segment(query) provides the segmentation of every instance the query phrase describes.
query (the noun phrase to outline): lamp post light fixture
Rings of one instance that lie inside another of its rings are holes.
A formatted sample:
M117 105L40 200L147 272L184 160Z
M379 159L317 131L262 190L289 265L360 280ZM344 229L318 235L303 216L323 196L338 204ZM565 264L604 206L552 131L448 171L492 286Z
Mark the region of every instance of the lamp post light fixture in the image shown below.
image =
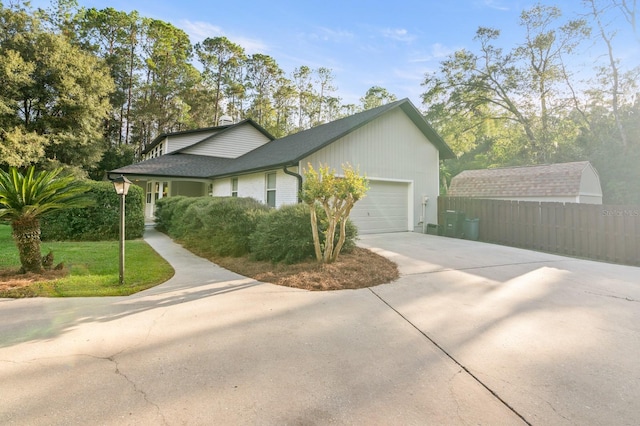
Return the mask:
M119 258L119 284L124 284L124 271L125 267L124 263L125 245L125 198L132 182L122 175L112 180L116 192L120 197L120 225Z

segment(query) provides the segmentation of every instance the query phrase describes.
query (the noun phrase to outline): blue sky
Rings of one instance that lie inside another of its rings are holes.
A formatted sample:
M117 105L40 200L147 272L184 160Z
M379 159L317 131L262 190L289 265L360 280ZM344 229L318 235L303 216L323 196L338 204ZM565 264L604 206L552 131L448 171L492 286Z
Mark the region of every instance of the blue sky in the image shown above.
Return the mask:
M518 25L520 12L534 5L535 1L507 0L440 0L390 1L338 0L310 1L304 0L268 1L142 0L79 0L80 6L101 8L110 7L125 11L137 10L142 16L165 20L186 31L194 44L208 37L224 36L244 47L247 53L261 53L271 55L289 76L295 67L306 65L312 68L323 67L331 68L335 76L336 94L346 103L358 103L368 88L374 85L385 87L399 98L409 97L419 107L422 81L426 72L436 70L440 61L454 51L465 47L474 50L473 38L478 27L485 26L501 29L505 49L524 39L523 31ZM626 22L613 22L621 28L618 40L623 61L640 65L640 42L634 38ZM542 3L560 7L567 18L582 12L579 0L547 0ZM575 68L590 68L599 57L595 48L584 50L581 58L585 61L574 63ZM32 5L38 7L48 7L49 0L35 0Z

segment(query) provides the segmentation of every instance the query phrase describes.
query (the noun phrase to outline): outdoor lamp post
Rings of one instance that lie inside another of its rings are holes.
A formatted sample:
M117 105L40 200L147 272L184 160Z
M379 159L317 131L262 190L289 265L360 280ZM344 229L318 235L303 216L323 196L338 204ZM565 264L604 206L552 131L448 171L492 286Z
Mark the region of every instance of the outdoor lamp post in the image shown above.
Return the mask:
M112 181L116 192L120 197L120 230L119 253L119 284L124 284L124 272L125 234L125 196L127 195L131 182L125 177L122 174L120 177L116 178Z

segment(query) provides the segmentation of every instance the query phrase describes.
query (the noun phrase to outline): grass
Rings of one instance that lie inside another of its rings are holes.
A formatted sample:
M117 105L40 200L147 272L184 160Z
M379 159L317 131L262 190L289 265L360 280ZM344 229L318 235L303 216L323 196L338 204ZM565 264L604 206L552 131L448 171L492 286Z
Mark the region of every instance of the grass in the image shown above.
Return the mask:
M134 240L126 241L125 252L125 284L119 286L119 241L83 242L43 242L41 248L43 255L52 250L54 255L54 263L64 262L63 271L50 271L41 276L17 274L20 265L18 252L11 236L11 227L0 223L0 297L79 297L102 296L120 296L129 295L163 283L174 274L173 268L148 245L142 240Z

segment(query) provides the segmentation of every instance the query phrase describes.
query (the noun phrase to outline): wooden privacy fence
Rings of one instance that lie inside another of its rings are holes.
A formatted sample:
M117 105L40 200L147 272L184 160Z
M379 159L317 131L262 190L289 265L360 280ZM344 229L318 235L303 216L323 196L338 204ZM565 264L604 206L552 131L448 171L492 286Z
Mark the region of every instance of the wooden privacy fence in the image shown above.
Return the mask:
M478 239L482 241L610 262L640 266L640 206L579 204L575 203L511 201L452 197L438 197L438 215L439 224L444 224L447 210L464 212L467 218L478 218Z

